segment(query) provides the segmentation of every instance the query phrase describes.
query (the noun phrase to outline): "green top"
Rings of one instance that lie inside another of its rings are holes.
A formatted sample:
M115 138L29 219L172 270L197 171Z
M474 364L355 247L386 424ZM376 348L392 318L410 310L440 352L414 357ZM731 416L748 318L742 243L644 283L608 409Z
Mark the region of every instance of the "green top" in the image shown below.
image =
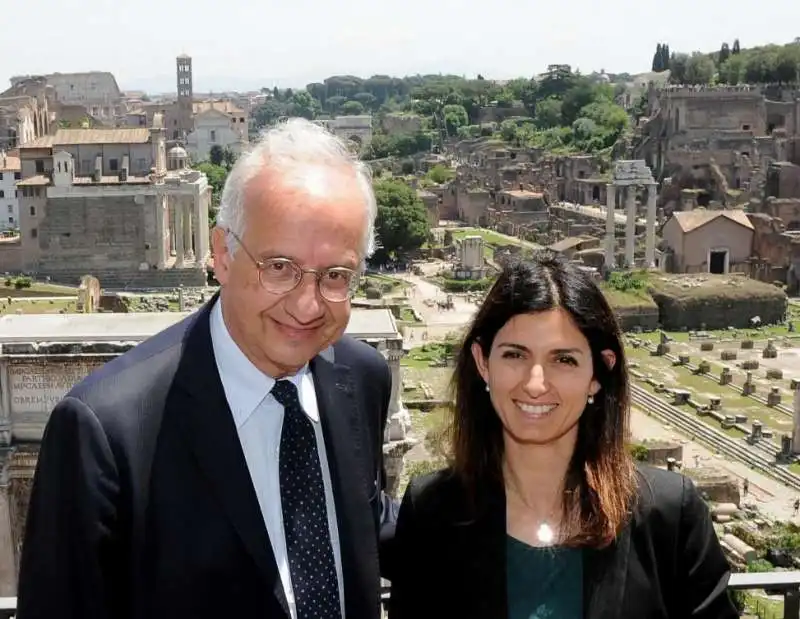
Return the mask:
M583 615L583 574L581 549L549 547L544 548L534 547L507 535L507 588L509 619L581 619Z

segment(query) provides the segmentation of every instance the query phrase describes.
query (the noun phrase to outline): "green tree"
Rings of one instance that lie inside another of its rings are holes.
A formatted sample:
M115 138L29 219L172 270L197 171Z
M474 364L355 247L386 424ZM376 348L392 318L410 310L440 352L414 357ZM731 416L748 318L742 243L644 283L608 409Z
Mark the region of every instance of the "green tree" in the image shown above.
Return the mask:
M469 125L469 119L465 108L461 105L445 105L442 111L443 113L448 135L456 135L458 131L459 127Z
M317 116L320 110L320 105L318 101L312 98L310 94L306 91L301 91L291 94L289 100L288 115L294 117L301 117L310 120L314 120ZM288 94L290 89L286 89Z
M739 54L731 54L731 56L719 66L719 81L724 84L737 85L744 80L745 68L745 59L743 55Z
M426 178L432 182L441 185L453 178L455 174L454 170L438 163L430 169L426 174Z
M559 99L552 97L539 102L536 107L536 115L534 120L537 127L541 129L546 129L560 126L562 115L561 108L562 104Z
M228 173L228 169L220 165L216 165L208 162L204 162L194 166L195 169L205 174L211 187L212 191L211 211L209 214L211 221L211 226L215 225L216 219L216 214L218 210L221 196Z
M350 100L343 104L340 109L341 114L349 116L361 115L365 113L364 106L359 102L354 100Z
M256 127L260 128L271 125L277 122L280 118L288 115L288 106L274 99L272 99L259 106L254 110L253 115Z
M669 68L671 72L670 79L671 82L677 84L684 84L686 77L687 67L689 60L689 55L682 53L675 53L671 55Z
M372 110L376 110L379 103L377 97L373 94L369 92L361 92L354 95L353 99L361 104L365 109Z
M663 44L659 43L657 45L656 51L653 57L652 64L652 71L656 72L660 72L664 70L663 62L662 45Z
M714 76L715 70L715 66L712 60L708 55L698 52L694 52L687 62L683 83L699 85L709 84Z
M722 65L731 55L730 47L727 42L723 42L718 57L718 65Z
M224 158L224 152L222 147L218 143L211 146L209 153L209 160L213 165L220 166L222 165Z
M797 82L798 78L798 71L800 68L800 45L796 44L790 44L782 47L777 53L775 68L775 77L779 83L788 84Z
M731 51L732 55L738 55L740 52L740 43L738 38L736 38L733 44L732 49Z
M378 206L376 229L380 247L375 257L376 263L385 262L390 256L399 256L419 248L427 239L429 232L426 209L414 190L402 181L390 179L380 179L373 182Z

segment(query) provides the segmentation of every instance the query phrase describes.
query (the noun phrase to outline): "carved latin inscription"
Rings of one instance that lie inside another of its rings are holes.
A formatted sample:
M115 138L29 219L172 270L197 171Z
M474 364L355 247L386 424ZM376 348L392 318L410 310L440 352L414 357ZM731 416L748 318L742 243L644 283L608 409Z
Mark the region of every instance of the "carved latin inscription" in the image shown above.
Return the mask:
M59 363L50 362L46 364L13 364L8 367L10 391L11 414L30 413L50 413L54 407L73 386L79 382L100 364L94 363L79 362Z

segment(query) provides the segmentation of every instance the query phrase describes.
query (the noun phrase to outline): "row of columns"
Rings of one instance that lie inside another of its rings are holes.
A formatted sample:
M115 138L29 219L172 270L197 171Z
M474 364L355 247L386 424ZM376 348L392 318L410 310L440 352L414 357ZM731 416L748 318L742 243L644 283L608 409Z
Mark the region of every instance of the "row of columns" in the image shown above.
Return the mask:
M625 241L625 268L633 268L635 264L636 221L637 217L636 196L636 184L620 185L626 188L625 204L626 218ZM608 269L616 269L616 190L618 185L612 183L607 185L605 263ZM655 238L656 214L657 184L649 182L646 186L648 195L646 217L645 258L645 267L650 268L655 267Z
M158 250L158 269L166 269L169 257L174 251L175 259L174 268L184 268L187 262L204 259L208 251L208 239L203 237L198 228L203 219L202 215L204 211L202 201L207 198L203 194L199 196L187 195L182 196L165 194L158 196L157 207L157 236L160 240Z

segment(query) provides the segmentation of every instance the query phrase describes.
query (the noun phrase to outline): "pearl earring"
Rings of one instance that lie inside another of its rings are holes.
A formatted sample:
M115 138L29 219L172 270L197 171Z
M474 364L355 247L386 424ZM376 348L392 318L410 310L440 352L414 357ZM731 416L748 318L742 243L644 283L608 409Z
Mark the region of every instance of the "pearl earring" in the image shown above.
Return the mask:
M587 399L588 404L594 404L594 396L590 394Z
M488 382L485 386L485 390L486 392L490 392L490 388L488 384Z

